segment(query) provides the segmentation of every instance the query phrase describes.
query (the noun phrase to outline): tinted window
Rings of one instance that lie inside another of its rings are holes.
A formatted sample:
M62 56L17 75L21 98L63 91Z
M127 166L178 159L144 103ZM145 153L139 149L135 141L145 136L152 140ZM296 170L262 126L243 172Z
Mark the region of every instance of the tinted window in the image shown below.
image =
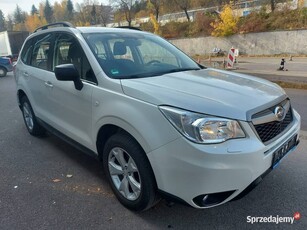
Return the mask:
M32 60L31 62L32 66L42 69L47 70L51 70L50 63L51 65L50 60L52 56L51 50L52 38L53 36L50 34L46 34L48 35L42 35L38 37L34 45L32 55Z
M83 50L77 41L73 36L66 34L59 34L57 37L55 45L54 59L54 63L53 65L54 67L58 65L65 64L74 64L75 67L78 71L81 78L81 79L92 82L97 83L96 79L93 72L89 62L84 53Z
M32 46L33 48L32 43L33 39L29 39L31 40L28 40L24 46L24 47L21 53L21 59L24 63L29 65L31 62L31 56Z

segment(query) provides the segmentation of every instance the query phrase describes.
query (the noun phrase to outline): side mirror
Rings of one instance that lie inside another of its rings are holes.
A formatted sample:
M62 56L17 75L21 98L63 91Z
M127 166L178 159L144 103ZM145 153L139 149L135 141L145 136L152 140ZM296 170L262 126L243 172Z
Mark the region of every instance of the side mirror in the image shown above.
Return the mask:
M79 90L80 90L83 88L83 84L80 78L79 74L77 70L73 64L63 64L55 67L55 75L58 81L73 81L76 89Z

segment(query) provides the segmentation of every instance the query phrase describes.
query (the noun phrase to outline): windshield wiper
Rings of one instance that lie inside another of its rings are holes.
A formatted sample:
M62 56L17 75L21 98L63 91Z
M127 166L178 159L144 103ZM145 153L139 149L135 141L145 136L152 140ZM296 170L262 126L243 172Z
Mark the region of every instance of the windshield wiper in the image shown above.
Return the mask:
M201 68L175 68L177 69L172 69L167 71L165 74L170 73L180 72L189 71L196 70L194 71L199 70L201 70Z

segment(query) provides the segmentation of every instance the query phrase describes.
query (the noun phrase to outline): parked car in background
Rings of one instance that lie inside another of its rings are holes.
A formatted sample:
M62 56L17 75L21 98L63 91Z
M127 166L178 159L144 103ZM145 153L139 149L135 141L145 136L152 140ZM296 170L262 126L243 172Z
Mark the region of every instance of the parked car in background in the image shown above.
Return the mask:
M156 203L160 195L175 197L196 208L207 208L216 206L241 196L259 183L264 176L278 165L299 143L300 115L292 108L290 99L282 88L272 82L246 75L204 67L200 65L167 41L153 34L136 30L115 28L83 27L74 28L70 23L59 23L45 26L33 32L26 40L15 68L18 101L28 132L34 136L43 135L46 130L55 134L82 150L93 155L102 160L105 173L118 200L127 208L138 211L148 209Z
M13 67L11 59L7 57L0 57L0 77L4 77L8 74L6 73L9 72L13 71Z

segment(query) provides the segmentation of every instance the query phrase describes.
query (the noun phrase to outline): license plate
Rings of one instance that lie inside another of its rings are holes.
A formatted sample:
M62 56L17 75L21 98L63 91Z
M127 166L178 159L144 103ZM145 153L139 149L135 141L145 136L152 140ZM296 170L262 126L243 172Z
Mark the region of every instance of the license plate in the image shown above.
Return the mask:
M277 167L281 160L282 159L289 153L293 150L294 150L297 145L297 135L296 135L290 139L281 146L273 153L272 166L273 170L276 166Z

